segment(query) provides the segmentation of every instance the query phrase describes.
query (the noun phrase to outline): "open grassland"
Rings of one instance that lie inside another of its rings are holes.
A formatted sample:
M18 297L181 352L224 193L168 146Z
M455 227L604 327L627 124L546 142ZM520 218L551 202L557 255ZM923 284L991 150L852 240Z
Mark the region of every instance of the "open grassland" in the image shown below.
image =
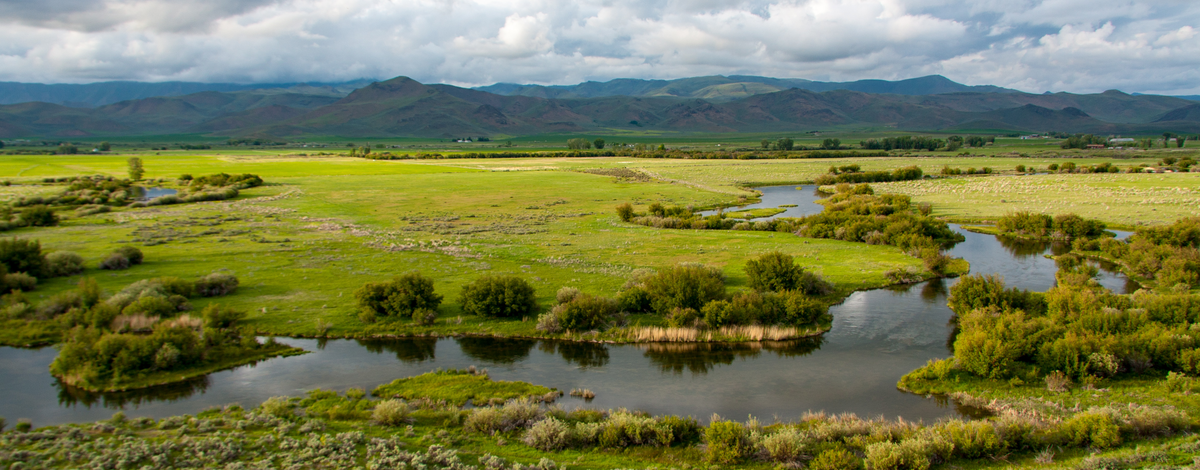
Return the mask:
M934 215L944 215L956 220L992 220L1012 212L1027 211L1052 215L1071 212L1086 218L1098 219L1119 227L1129 228L1140 225L1169 224L1180 218L1200 216L1200 173L1148 174L1053 174L1018 176L968 177L875 184L876 190L910 195L916 201L934 203Z
M242 281L237 293L215 301L251 313L245 322L264 333L287 335L359 335L372 328L373 334L454 333L536 334L533 321L487 319L463 315L456 296L463 285L484 274L513 273L531 280L542 306L549 305L557 288L569 285L597 295L613 295L636 268L662 268L680 262L699 262L723 268L732 288L745 288L744 261L763 252L778 250L797 256L806 268L822 274L844 292L889 284L883 273L897 268L919 268L921 262L892 247L794 237L790 234L769 232L662 230L620 223L613 209L619 202L634 201L640 209L652 202L704 206L734 203L735 197L662 182L626 182L612 177L565 171L505 172L405 162L384 162L342 158L316 159L146 156L147 178L163 178L168 188L179 174L256 172L267 180L267 186L246 190L235 200L139 208L66 219L59 227L18 229L5 235L41 240L45 251L68 250L84 255L89 269L80 275L47 280L28 296L36 301L73 287L81 276L93 276L108 293L141 279L168 276L192 279L218 270L234 274ZM366 282L385 280L408 271L419 271L435 279L437 291L447 297L436 325L421 327L405 321L397 329L366 325L357 319L352 292ZM0 177L17 183L0 189L8 197L35 190L43 177L101 174L124 175L124 156L21 156L5 161ZM146 263L121 272L95 270L98 261L122 244L133 244L145 251ZM193 306L199 310L213 300L198 300Z

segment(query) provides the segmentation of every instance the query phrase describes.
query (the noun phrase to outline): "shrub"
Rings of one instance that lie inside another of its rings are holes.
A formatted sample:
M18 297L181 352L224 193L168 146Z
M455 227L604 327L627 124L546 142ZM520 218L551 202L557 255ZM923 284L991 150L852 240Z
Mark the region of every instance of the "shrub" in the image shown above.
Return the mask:
M761 255L757 258L747 261L744 269L748 277L750 287L759 291L771 291L780 292L796 289L801 280L801 276L804 271L802 267L794 264L794 258L781 252L775 251Z
M725 421L715 417L705 431L705 439L707 446L705 453L705 460L713 463L730 464L737 463L751 452L752 448L749 439L749 434L746 428L740 423L732 421Z
M223 273L213 273L203 277L195 283L196 293L203 297L223 296L232 293L238 287L239 281L235 276Z
M59 218L48 206L42 205L33 205L22 209L19 216L23 223L30 226L40 227L55 226L59 224Z
M430 326L435 324L438 315L436 311L425 308L419 308L412 311L412 320L419 325L426 326Z
M582 293L578 288L564 286L557 291L556 296L556 304L564 304L570 302Z
M99 263L99 268L103 270L121 270L128 269L131 265L130 260L125 256L118 253L113 253Z
M537 331L543 331L551 333L557 333L562 330L562 328L559 316L553 312L547 312L538 316L536 326Z
M409 409L407 404L401 400L393 399L381 401L377 404L372 412L372 418L376 423L387 426L398 426L408 421Z
M618 307L622 311L637 313L647 312L651 310L651 299L649 294L642 286L633 286L620 292L617 297Z
M475 315L491 317L520 317L533 311L537 306L534 288L525 280L514 276L484 276L463 287L460 297L460 302L465 313Z
M1068 390L1071 384L1071 380L1061 371L1054 371L1046 376L1045 379L1047 390L1054 392L1064 392Z
M1000 438L992 424L985 421L964 422L960 421L949 421L942 430L947 434L954 446L954 453L960 457L974 459L995 455L1004 449L1004 443Z
M206 327L213 328L227 328L231 327L237 322L245 318L246 312L235 310L229 307L224 308L216 304L210 304L202 310L201 315L204 320Z
M568 424L553 417L549 417L545 419L533 424L525 434L522 440L525 444L543 451L550 451L562 449L570 445L571 428Z
M610 318L618 312L618 304L611 299L584 294L576 294L570 301L556 306L552 312L558 317L561 328L572 331L584 331L602 328L607 324Z
M644 282L653 310L664 315L676 308L689 308L699 310L711 301L723 299L725 295L724 275L717 269L693 264L681 264L674 267L666 269L646 278Z
M168 316L178 312L177 305L166 298L155 296L144 296L131 303L123 309L121 313L127 316L140 315L149 317L158 316Z
M46 256L45 270L48 277L62 277L69 276L80 273L84 271L84 259L78 253L63 251L57 251Z
M862 459L842 448L824 450L813 459L809 464L808 468L811 470L859 470L863 469Z
M696 309L688 308L682 308L676 307L669 312L666 317L669 326L678 328L681 327L690 327L695 326L697 321L701 318L700 314Z
M23 272L35 276L43 273L45 258L41 251L40 242L23 239L14 238L10 239L0 239L0 264L4 265L8 273Z
M138 248L132 246L126 245L117 248L114 253L120 254L126 257L129 261L131 265L138 265L143 263L144 255Z
M395 277L391 281L383 283L368 283L355 291L354 295L361 310L370 311L382 316L413 316L417 310L425 310L436 311L444 297L435 293L432 279L414 272Z
M623 222L628 222L632 219L634 215L634 211L633 207L630 203L626 202L617 206L616 210L618 215Z
M32 421L26 418L18 419L17 423L13 429L17 432L28 432L32 430Z
M1108 448L1120 444L1121 440L1119 427L1107 415L1091 412L1079 414L1062 424L1058 429L1065 441L1071 445L1080 447L1087 446L1099 448Z
M766 436L762 441L762 446L770 458L775 461L782 462L794 462L799 461L801 457L807 454L803 433L793 427L787 427L777 432Z
M289 418L294 416L294 404L290 402L288 397L278 396L280 397L272 397L263 402L259 407L262 412L275 417L284 418Z
M1170 392L1175 393L1185 392L1191 388L1191 379L1182 374L1175 372L1169 372L1164 383L1165 388Z
M945 273L945 269L949 264L951 260L950 256L943 254L937 247L927 247L920 250L920 256L925 267L928 271L934 274L941 275Z
M31 291L35 289L37 284L37 278L22 272L17 272L15 273L10 273L3 276L3 280L5 285L8 290Z
M915 439L909 439L899 443L887 442L880 442L868 445L865 450L867 466L873 470L926 470L930 468L931 464L929 457L924 453L920 442Z
M825 314L828 308L825 304L815 299L802 294L798 292L792 292L784 295L784 311L786 316L781 323L796 325L806 324L816 322L821 316Z

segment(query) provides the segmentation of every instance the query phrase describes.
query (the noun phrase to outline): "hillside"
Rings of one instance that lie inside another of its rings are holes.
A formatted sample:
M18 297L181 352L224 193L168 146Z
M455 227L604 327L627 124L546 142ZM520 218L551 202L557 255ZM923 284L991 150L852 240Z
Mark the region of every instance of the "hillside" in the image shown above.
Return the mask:
M737 99L759 94L764 94L793 89L821 92L837 90L846 90L877 94L922 95L961 92L992 93L1010 93L1015 91L993 86L970 86L959 84L939 75L897 81L875 80L863 80L851 82L823 82L800 79L783 79L753 76L713 76L666 80L617 79L606 82L587 82L575 85L557 86L498 84L475 88L481 91L510 96L525 96L543 98L592 98L612 96L667 97L698 98L717 101Z
M368 79L347 82L302 84L293 83L275 84L246 84L179 82L147 82L119 81L84 84L53 84L0 82L0 105L30 102L41 102L76 107L97 107L127 101L158 97L174 97L209 91L216 92L230 92L254 90L264 93L280 92L343 97L353 90L371 83Z
M1127 94L1115 91L1091 95L959 92L925 95L874 93L844 89L817 91L795 88L765 93L754 86L777 86L776 81L728 83L732 77L707 77L669 82L627 80L595 85L623 87L624 92L654 95L549 98L496 93L447 85L425 85L404 76L362 87L340 97L305 88L314 93L298 93L299 88L223 92L209 91L173 97L157 97L124 101L96 108L73 108L44 102L0 106L0 138L70 137L196 133L218 136L272 135L276 136L333 135L352 137L411 136L441 138L461 136L527 135L549 133L601 133L619 130L687 133L710 132L804 132L816 130L889 128L910 131L961 132L984 129L1023 132L1059 131L1110 134L1141 134L1167 131L1190 133L1200 131L1200 110L1194 102L1172 97ZM911 83L889 82L863 84L898 92L945 85L949 81L940 77ZM680 94L720 95L722 99L685 97Z

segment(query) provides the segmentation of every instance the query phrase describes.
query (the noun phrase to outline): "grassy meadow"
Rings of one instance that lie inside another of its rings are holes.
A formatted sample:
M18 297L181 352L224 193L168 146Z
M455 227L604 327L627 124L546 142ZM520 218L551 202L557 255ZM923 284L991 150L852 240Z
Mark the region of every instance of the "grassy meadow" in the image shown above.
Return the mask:
M3 235L40 240L44 251L73 250L88 260L84 274L43 280L27 297L36 302L73 288L82 277L94 277L109 294L141 279L172 275L191 280L216 271L237 275L241 286L230 296L193 301L194 310L215 302L248 312L245 323L266 335L331 336L486 334L538 337L533 318L500 320L464 315L457 295L464 285L484 274L516 274L532 282L541 308L550 306L559 287L574 286L589 294L613 296L634 271L694 261L721 268L732 289L747 289L746 260L777 249L832 282L839 294L889 285L888 270L924 269L921 261L891 246L802 238L786 233L722 230L666 230L620 222L613 208L626 201L642 212L652 203L700 207L734 206L756 198L749 185L807 183L836 165L859 164L865 172L917 165L934 176L943 168L994 168L994 174L872 184L877 193L896 192L933 205L933 214L952 220L986 221L1020 209L1055 214L1071 212L1124 228L1160 224L1200 214L1199 174L1015 174L1017 164L1038 168L1069 159L1078 165L1111 162L1119 166L1154 165L1165 156L1195 155L1191 150L1068 152L1047 143L1005 139L965 156L936 151L857 159L733 160L648 159L631 157L376 161L347 157L344 145L327 138L330 148L231 148L153 151L143 142L118 142L112 155L0 155L0 201L55 194L63 187L45 184L42 179L95 174L125 177L128 156L143 158L148 186L176 187L181 174L254 173L267 182L230 200L135 208L82 216L63 210L60 226L16 229ZM372 421L372 400L321 392L265 405L252 415L235 406L190 417L61 426L43 431L58 444L51 448L6 432L0 444L47 458L66 458L81 441L110 442L100 457L141 462L140 445L176 442L181 452L221 438L250 450L230 460L295 459L298 449L330 459L330 466L378 464L375 437L420 453L433 444L458 450L471 465L490 454L532 465L544 456L574 468L725 468L708 459L697 435L684 444L583 447L544 451L521 444L522 431L476 432L463 423L478 411L457 407L470 398L544 395L550 390L529 384L489 383L485 375L430 376L393 383L378 394L420 400L394 429ZM1162 380L1142 377L1059 394L1044 393L1039 385L963 377L961 381L926 384L919 392L953 393L978 406L1048 407L1076 412L1091 405L1169 404L1195 410L1195 395L1163 391ZM1195 465L1189 459L1200 446L1194 434L1143 437L1103 450L1074 447L1047 454L1024 449L993 459L953 458L938 468L1110 468ZM433 326L418 326L410 321L368 325L358 319L353 293L361 286L413 270L431 277L445 301ZM692 140L647 136L609 136L610 142L654 142L704 150L756 145L758 136L713 136ZM145 262L124 271L99 271L97 262L124 244L136 246L145 253ZM554 136L514 139L515 149L488 142L487 151L562 150ZM401 139L387 143L424 151L480 151L484 146ZM577 426L612 421L620 413L563 416ZM773 434L788 429L785 424L750 421L745 428ZM650 178L628 179L587 170L632 169ZM663 326L661 317L635 314L632 325ZM746 459L737 468L779 468L780 464ZM822 422L815 418L796 427L815 430ZM357 444L329 451L330 443L352 441ZM303 417L291 409L308 407Z

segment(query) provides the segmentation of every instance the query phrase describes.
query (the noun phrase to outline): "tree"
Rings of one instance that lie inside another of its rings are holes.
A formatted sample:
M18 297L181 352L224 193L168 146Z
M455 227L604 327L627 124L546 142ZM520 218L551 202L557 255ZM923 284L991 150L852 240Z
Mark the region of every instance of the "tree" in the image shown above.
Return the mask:
M0 149L3 149L5 146L4 142L1 139L0 141Z
M127 160L128 168L128 173L131 180L140 181L144 174L143 161L137 157L132 157Z
M68 143L64 143L59 145L58 150L57 148L56 153L61 154L77 154L78 150L77 146Z
M569 149L575 150L579 150L590 149L593 144L586 139L582 138L574 138L568 140L567 145Z
M790 138L780 138L776 143L776 147L780 150L786 150L791 151L794 147L794 141Z
M1184 148L1186 139L1184 136L1176 136L1176 140L1177 148Z
M601 138L596 138L593 143L595 148L598 149L603 149L605 146L605 140Z
M761 142L761 147L764 149L768 149L770 146L770 141L766 139L763 139Z
M840 139L834 138L828 138L823 140L821 147L823 149L836 149L840 148L841 144Z
M110 151L111 149L111 145L108 141L104 141L99 144L98 149L98 150L103 151Z

